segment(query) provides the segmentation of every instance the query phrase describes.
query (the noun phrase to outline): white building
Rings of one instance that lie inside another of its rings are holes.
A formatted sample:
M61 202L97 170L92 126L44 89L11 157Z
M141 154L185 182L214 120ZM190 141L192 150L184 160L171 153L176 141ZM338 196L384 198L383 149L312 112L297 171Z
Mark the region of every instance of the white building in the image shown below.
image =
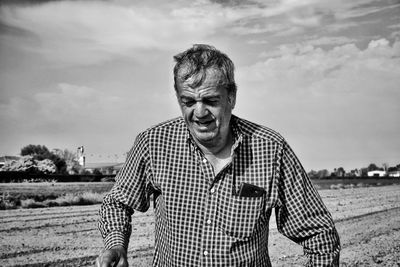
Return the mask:
M388 176L391 177L400 177L400 170L396 170L398 171L392 171L388 172Z
M368 177L382 177L387 176L387 172L386 171L378 170L373 170L375 171L370 171L367 173Z

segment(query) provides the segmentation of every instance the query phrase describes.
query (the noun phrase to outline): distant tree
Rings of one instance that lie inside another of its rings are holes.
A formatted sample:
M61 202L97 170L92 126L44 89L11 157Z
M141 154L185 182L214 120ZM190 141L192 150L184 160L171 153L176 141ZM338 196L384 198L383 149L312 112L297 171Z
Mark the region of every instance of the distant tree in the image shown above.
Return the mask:
M48 174L55 173L56 171L56 166L53 161L52 161L49 159L43 159L45 160L37 161L36 162L36 167L38 172Z
M379 169L376 164L372 163L370 164L369 165L367 168L368 173L370 171L378 170Z
M317 173L315 170L311 170L308 174L309 178L313 179L317 179L318 178Z
M98 169L97 168L93 170L92 174L95 175L102 175L102 172Z
M57 156L58 155L51 154L51 155L48 159L52 160L54 163L57 169L57 173L66 173L67 171L67 166L65 160Z
M361 168L360 171L362 177L364 177L368 175L368 168Z
M32 156L24 156L20 158L21 159L6 162L6 164L0 169L3 171L15 171L28 172L32 173L36 171L35 164L36 166L36 164Z
M321 170L317 171L317 177L320 179L325 178L329 176L329 171L326 169Z
M398 170L398 168L396 167L389 167L388 170L388 172L394 172Z
M66 173L67 167L65 160L60 157L57 155L49 151L47 147L43 145L33 145L31 144L26 146L21 149L21 156L32 156L34 160L40 161L43 160L48 159L52 161L55 164L57 173Z
M33 157L34 159L41 160L48 158L51 153L50 152L46 146L42 145L33 145L31 144L26 146L21 149L21 156L26 156L28 155Z
M78 161L77 154L67 149L62 150L60 149L54 149L53 148L52 153L56 155L65 161L66 165L66 171L71 174L75 174L79 173L82 168Z
M358 170L357 168L352 170L348 173L348 176L353 177L360 176L361 174L361 170Z
M343 167L339 167L336 171L336 176L339 177L344 177L346 172L345 171Z
M34 173L44 173L48 174L57 172L56 171L56 167L52 160L47 159L41 160L36 160L32 157L34 156L27 155L22 157L18 160L11 161L6 163L1 169L3 171L16 171Z

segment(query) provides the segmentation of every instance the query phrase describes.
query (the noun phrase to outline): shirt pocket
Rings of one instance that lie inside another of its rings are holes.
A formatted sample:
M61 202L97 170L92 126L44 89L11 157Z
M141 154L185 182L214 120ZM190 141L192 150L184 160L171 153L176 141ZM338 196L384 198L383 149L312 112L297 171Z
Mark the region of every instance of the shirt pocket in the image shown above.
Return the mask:
M231 196L222 197L219 202L218 209L218 220L219 228L227 235L240 240L245 240L249 238L253 234L256 227L259 222L263 205L264 198L263 196L257 197L242 197L233 195Z

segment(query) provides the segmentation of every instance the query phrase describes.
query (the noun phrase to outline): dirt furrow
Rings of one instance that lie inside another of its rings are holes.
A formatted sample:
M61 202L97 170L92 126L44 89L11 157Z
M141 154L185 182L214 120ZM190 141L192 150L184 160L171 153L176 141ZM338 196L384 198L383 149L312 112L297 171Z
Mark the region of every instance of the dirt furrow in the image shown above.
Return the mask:
M18 231L19 232L27 230L34 230L46 228L63 227L67 227L73 225L77 225L76 221L72 223L68 223L52 224L48 224L36 226L18 227L14 227L6 229L1 229L0 232ZM84 223L92 223L96 221L97 220L93 220L89 221L85 221ZM79 224L82 224L82 222L79 222Z
M95 259L97 258L98 254L94 254L92 255L72 258L65 260L59 260L44 262L28 264L15 265L12 267L44 267L42 266L51 267L74 267L78 266L83 267L94 266ZM149 247L147 248L140 249L133 251L128 251L128 255L132 255L129 260L134 261L141 262L143 258L152 258L154 247ZM146 265L141 265L140 263L133 265L129 266L148 266Z
M30 209L28 214L22 214L19 212L15 211L14 214L4 215L4 211L0 211L0 223L18 223L22 221L25 222L31 222L43 220L49 220L53 219L74 217L81 216L98 216L99 209L99 205L95 205L96 208L88 209L82 209L82 210L72 207L73 210L69 211L54 211L59 208L53 208L52 212L44 212L39 209ZM145 217L148 215L141 213L135 214L136 218ZM9 213L11 211L6 211Z
M52 220L63 219L76 218L79 216L83 217L81 216L90 217L88 216L96 217L99 215L97 214L88 214L74 213L76 214L71 214L64 216L48 216L39 218L29 219L23 219L23 222L26 223L42 221ZM14 220L4 221L0 221L3 225L7 223L12 224L16 224L14 223L19 222L22 220L16 219ZM6 228L5 230L7 230Z
M57 227L66 227L76 225L80 225L90 223L96 224L97 218L95 215L93 218L87 218L82 216L80 217L73 217L67 218L71 220L66 220L66 218L60 218L53 220L51 219L43 220L34 224L30 223L20 223L19 226L11 226L16 224L11 223L3 224L0 230L0 233L5 233L3 232L11 233L15 231L19 232L24 231L28 231L36 229L45 229Z
M43 214L32 215L14 216L9 216L6 218L1 218L0 221L2 223L12 223L14 222L23 220L25 222L30 222L49 219L65 218L85 215L86 216L97 216L99 212L88 212L84 211L82 212L78 212L73 212L63 213Z
M366 214L362 216L355 216L336 222L336 226L340 235L342 248L341 255L341 266L399 266L400 262L400 251L399 247L400 241L400 208L387 210ZM270 248L271 260L274 266L303 266L306 259L303 255L302 248L282 236L272 232L270 239Z
M0 210L0 212L1 218L5 218L19 216L21 217L38 215L55 214L61 214L65 213L67 214L71 212L75 213L78 212L96 212L100 209L100 205L83 205L81 206L75 206L53 207L47 208L25 209L18 209L4 210Z

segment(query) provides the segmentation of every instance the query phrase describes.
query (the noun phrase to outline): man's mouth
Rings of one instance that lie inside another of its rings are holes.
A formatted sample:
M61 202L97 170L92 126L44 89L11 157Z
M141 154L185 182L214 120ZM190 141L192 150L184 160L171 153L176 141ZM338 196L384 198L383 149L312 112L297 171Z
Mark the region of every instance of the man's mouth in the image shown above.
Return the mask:
M194 121L195 124L201 127L206 127L210 125L213 121L214 120L206 120L202 121Z

